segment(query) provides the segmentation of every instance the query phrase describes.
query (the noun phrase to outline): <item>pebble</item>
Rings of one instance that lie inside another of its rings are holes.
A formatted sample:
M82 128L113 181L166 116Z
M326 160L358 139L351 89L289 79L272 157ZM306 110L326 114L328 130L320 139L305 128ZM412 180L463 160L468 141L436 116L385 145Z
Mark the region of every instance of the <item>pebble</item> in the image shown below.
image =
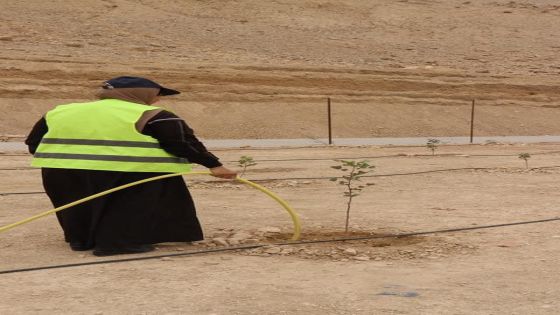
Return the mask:
M168 257L164 257L160 259L163 261L172 261L172 258Z
M286 255L291 254L295 251L291 248L284 248L280 253Z
M248 233L244 232L235 232L231 237L231 239L236 239L240 241L243 240L247 239L252 237L252 235Z
M357 254L357 250L353 248L348 248L344 250L344 254L350 255L352 256L356 256Z
M228 246L228 245L227 241L223 238L219 238L219 237L217 238L213 238L212 241L214 243L217 245L224 246Z
M357 256L353 257L354 260L361 261L369 261L370 259L370 257L366 256Z
M279 247L275 246L270 246L272 247L267 247L264 249L264 253L271 254L278 254L283 250Z
M202 240L200 241L195 241L191 243L194 245L207 245L212 241L206 240Z
M264 228L259 228L258 231L264 233L280 233L281 231L281 229L276 227L262 227Z
M227 243L230 245L239 245L240 243L241 242L237 239L231 238L227 240Z

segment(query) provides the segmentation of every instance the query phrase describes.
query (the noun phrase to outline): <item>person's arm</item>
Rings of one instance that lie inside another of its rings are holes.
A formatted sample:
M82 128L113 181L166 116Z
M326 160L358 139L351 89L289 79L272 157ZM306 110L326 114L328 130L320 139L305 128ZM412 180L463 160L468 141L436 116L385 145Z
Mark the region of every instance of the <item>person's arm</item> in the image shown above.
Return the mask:
M207 150L205 146L198 140L193 131L183 120L174 114L166 111L162 111L148 120L141 132L146 135L152 136L159 141L161 147L167 152L176 156L186 158L190 162L202 165L210 169L213 175L222 178L235 178L237 173L224 167L217 157Z
M48 131L48 127L46 121L46 120L43 116L34 126L30 133L25 141L25 143L28 147L29 153L34 154L41 141L43 137Z

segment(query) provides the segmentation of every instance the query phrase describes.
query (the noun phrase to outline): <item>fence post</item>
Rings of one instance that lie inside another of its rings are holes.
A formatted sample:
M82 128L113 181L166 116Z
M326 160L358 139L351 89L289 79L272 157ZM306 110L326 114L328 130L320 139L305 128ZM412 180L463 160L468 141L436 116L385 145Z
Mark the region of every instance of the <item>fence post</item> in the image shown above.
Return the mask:
M472 102L471 113L471 117L470 134L470 141L471 145L473 143L474 125L474 117L475 105L475 101L473 98Z
M331 109L331 100L329 96L327 100L328 127L328 144L331 145L332 143L332 128Z

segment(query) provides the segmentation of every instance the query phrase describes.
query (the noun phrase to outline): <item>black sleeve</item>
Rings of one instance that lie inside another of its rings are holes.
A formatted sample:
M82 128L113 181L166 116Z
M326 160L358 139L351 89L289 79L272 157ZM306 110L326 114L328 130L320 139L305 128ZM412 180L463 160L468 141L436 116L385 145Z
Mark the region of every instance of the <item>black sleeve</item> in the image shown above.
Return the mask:
M28 147L29 153L34 154L41 141L43 137L48 131L48 127L46 121L46 120L43 116L34 126L30 133L25 141L25 143Z
M208 168L222 166L218 158L208 151L204 145L196 138L192 129L180 118L174 114L167 111L162 111L148 121L142 131L143 134L153 137L158 140L162 148L170 154L188 159L192 163L200 164Z

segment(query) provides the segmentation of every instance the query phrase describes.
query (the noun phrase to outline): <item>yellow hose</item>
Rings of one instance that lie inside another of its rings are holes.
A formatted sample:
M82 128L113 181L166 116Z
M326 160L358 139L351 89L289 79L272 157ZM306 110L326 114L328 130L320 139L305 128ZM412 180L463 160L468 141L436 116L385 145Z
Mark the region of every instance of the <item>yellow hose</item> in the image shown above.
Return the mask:
M65 205L36 215L20 221L4 226L0 227L0 233L48 215L77 205L105 195L133 186L148 182L176 176L187 175L211 174L207 171L197 171L195 172L186 172L169 174L153 177L130 183L107 190L84 198ZM301 228L299 218L295 212L285 201L269 190L257 184L245 179L237 177L236 180L253 187L268 195L282 205L290 215L294 226L294 231L291 240L298 240L300 237Z

